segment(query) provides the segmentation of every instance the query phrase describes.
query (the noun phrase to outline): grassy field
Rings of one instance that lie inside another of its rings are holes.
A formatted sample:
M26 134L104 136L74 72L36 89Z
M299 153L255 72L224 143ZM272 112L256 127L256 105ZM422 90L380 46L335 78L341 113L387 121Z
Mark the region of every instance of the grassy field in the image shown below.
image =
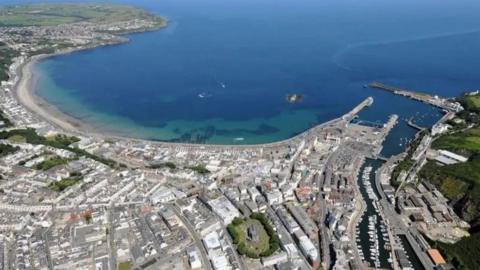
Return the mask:
M125 261L127 262L122 262L118 264L118 270L129 270L133 267L133 263L130 261Z
M480 153L480 128L473 128L463 132L442 136L433 142L432 147L436 149L442 149L451 151L466 155L471 155L476 153Z
M464 97L464 104L467 109L471 111L475 111L480 112L480 95L476 94L478 95L468 96Z
M35 4L31 5L9 6L0 7L0 26L48 26L71 23L84 21L97 22L103 22L124 21L134 19L155 18L155 16L141 9L126 5L106 4Z
M9 137L8 136L8 140L15 143L25 143L27 141L25 137L21 135L13 135Z

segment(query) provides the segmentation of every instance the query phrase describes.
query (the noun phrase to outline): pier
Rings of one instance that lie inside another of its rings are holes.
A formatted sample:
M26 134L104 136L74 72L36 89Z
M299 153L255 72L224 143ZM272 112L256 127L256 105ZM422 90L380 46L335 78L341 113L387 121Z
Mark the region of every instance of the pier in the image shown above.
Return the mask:
M418 130L421 131L425 129L427 129L416 124L411 120L413 119L410 119L408 120L407 121L408 126L409 126Z
M378 160L380 160L385 162L389 161L387 160L389 159L381 155L379 155L375 158Z
M463 110L460 104L451 101L447 99L425 93L397 87L391 86L374 81L368 84L368 87L383 90L398 95L422 102L448 111L452 111L457 112Z

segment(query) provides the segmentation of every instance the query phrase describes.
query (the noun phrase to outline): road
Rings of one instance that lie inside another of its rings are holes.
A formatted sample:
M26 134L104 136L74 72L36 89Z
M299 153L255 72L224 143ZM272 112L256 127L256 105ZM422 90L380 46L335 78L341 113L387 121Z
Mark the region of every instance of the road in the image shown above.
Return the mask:
M202 262L202 266L203 268L208 270L212 270L212 268L210 262L208 258L207 252L201 240L198 236L194 228L190 223L183 215L177 207L177 206L172 205L170 208L179 218L182 222L192 238L194 239L196 245L200 251L201 255Z
M109 255L109 261L110 269L116 269L117 267L117 254L114 239L115 228L113 224L112 217L112 208L108 208L106 211L107 219L107 223L106 228L108 233L107 234L107 244Z

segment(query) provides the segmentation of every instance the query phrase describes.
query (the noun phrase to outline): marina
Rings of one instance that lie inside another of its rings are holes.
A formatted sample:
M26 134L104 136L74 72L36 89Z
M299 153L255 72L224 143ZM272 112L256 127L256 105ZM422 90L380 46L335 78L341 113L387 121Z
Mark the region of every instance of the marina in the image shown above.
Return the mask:
M355 230L356 245L359 255L363 260L366 265L375 269L394 269L394 258L401 269L424 269L424 268L404 234L389 234L388 222L383 219L380 206L379 194L375 185L375 175L376 171L383 163L382 159L378 160L367 159L358 176L358 182L361 194L366 204L366 208ZM399 233L394 228L393 232Z
M379 209L377 204L378 196L373 187L372 183L376 167L380 165L379 161L371 160L367 160L358 178L359 189L366 203L366 208L356 229L356 240L357 248L361 257L363 257L365 263L371 267L376 268L392 268L392 259L390 250L391 250L385 223L379 213Z

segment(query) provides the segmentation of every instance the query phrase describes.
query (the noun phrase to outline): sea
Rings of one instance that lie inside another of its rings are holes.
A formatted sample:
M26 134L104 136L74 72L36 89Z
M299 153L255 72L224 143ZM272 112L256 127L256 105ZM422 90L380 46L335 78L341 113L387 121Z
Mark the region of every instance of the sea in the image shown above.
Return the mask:
M362 120L374 122L385 122L390 114L399 114L401 120L413 118L417 124L439 116L438 110L417 102L365 87L370 82L375 81L447 97L456 96L464 91L480 88L480 15L480 2L471 0L445 1L321 0L201 0L164 0L160 1L129 0L115 2L135 5L167 18L169 22L167 27L158 31L128 35L129 43L102 47L49 58L36 66L36 72L39 78L35 92L62 112L82 120L95 129L123 136L162 141L220 144L255 144L272 142L288 138L318 124L342 115L368 96L374 97L374 104L359 115ZM288 103L286 97L290 94L300 94L304 97L298 103ZM399 139L410 135L411 131L403 131L396 135ZM12 3L25 2L5 0Z

